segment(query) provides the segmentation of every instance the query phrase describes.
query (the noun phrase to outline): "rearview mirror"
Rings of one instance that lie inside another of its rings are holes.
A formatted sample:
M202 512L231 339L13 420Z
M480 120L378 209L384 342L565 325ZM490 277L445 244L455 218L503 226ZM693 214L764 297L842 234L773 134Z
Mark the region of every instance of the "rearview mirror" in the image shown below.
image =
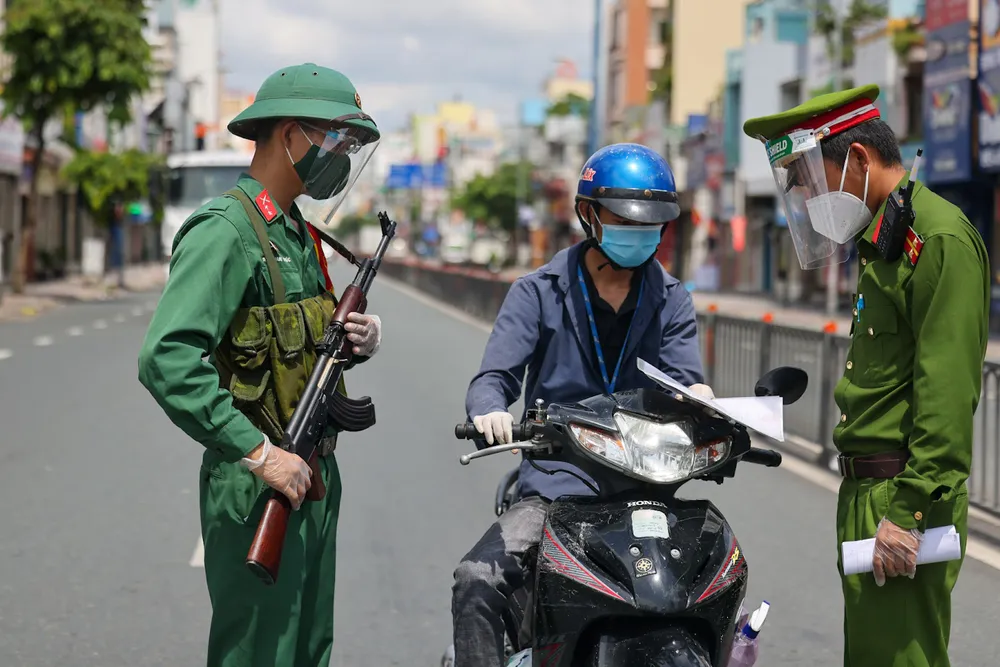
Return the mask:
M799 368L784 366L772 369L763 375L757 382L755 386L755 395L759 397L772 396L778 396L782 397L784 405L789 405L799 400L804 393L808 385L808 376L806 372Z

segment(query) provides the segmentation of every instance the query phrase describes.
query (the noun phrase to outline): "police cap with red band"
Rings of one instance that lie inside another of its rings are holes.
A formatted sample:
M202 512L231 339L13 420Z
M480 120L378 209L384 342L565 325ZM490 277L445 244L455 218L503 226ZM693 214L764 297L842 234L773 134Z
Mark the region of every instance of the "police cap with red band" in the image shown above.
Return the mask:
M881 91L877 85L872 84L843 91L821 95L789 110L773 115L755 118L746 121L743 127L744 133L750 137L764 141L771 140L798 130L829 130L823 136L831 136L869 120L878 118L880 114L873 104Z

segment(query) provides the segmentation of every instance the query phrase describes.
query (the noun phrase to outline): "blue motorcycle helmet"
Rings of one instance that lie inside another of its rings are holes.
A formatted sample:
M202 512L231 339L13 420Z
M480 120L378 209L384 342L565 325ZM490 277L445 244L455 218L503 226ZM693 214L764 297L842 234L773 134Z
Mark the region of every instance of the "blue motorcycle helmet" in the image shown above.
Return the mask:
M673 173L666 160L648 147L631 143L618 143L601 148L588 159L581 172L576 199L576 213L591 246L597 248L615 269L640 267L654 257L667 223L679 217L680 211ZM601 237L599 241L594 228L595 221L601 225ZM611 214L601 219L602 208Z

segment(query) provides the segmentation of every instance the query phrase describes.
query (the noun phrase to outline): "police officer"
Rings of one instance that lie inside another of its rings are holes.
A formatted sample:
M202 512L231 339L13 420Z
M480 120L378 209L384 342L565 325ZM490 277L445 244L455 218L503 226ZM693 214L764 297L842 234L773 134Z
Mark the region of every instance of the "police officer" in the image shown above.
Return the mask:
M803 268L816 268L841 260L845 244L857 244L859 275L848 356L834 396L842 415L833 435L843 476L837 510L837 543L874 538L873 574L842 576L845 611L845 666L947 666L952 594L963 560L916 566L916 556L925 528L954 524L961 534L964 557L968 508L967 480L971 461L974 413L980 396L982 368L988 339L989 265L985 244L963 212L917 181L912 192L913 223L886 212L888 196L909 181L894 134L874 106L880 89L871 85L819 97L781 114L746 121L744 133L765 142L778 190L782 197L796 251ZM900 224L898 242L893 244L895 220Z
M373 120L363 112L355 86L339 72L309 63L278 70L263 83L253 104L228 124L231 133L257 143L251 166L230 191L206 203L187 220L174 239L169 278L151 322L139 358L139 378L174 423L206 448L200 474L200 502L206 578L213 610L208 650L209 667L327 666L332 651L336 532L341 494L340 476L333 452L337 434L331 431L320 444L315 467L277 446L315 358L315 345L332 316L335 303L319 239L293 201L304 193L332 210L338 207L377 146L380 134ZM243 565L264 505L268 486L287 496L294 507L283 551L281 575L274 586L266 587ZM381 328L379 317L354 314L347 326L358 363L372 356L380 346ZM302 502L318 475L327 489L322 500Z

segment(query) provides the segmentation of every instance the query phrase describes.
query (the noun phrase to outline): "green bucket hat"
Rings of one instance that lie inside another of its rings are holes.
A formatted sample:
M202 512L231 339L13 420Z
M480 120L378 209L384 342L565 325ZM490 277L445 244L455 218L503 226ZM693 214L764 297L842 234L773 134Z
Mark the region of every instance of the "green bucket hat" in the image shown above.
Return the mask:
M310 63L283 68L272 74L263 82L252 104L229 123L228 130L238 137L249 140L256 140L256 124L265 119L296 118L323 121L339 120L347 125L366 130L372 134L372 140L380 138L380 132L372 119L362 111L360 97L351 81L340 72Z

